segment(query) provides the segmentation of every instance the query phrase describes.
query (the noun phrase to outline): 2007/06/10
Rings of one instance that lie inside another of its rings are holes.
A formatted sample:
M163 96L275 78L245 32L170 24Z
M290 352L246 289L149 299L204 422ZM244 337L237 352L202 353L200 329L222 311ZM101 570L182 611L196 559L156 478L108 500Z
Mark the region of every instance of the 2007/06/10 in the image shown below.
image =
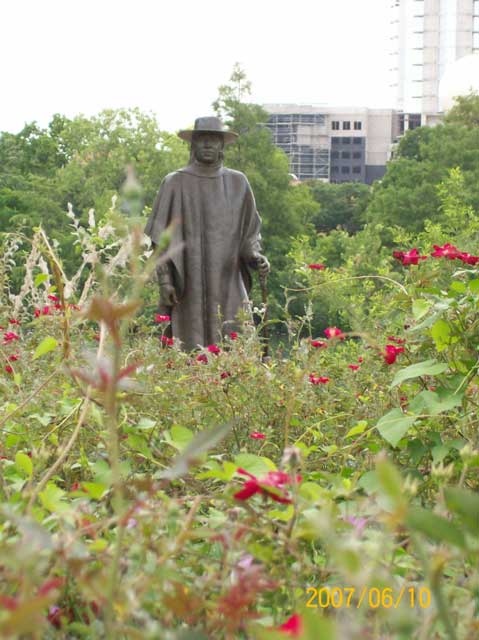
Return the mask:
M306 589L306 593L311 595L305 605L310 608L329 608L354 607L359 609L363 605L373 609L381 607L386 609L391 608L397 608L404 597L406 601L406 606L409 605L413 609L416 603L423 609L430 607L431 601L431 597L430 590L426 587L422 587L418 588L412 587L407 588L403 585L396 597L392 588L384 588L380 589L375 587L370 588L364 587L359 591L354 587L324 587L320 588L310 587ZM357 591L360 597L356 603L352 602L353 596Z

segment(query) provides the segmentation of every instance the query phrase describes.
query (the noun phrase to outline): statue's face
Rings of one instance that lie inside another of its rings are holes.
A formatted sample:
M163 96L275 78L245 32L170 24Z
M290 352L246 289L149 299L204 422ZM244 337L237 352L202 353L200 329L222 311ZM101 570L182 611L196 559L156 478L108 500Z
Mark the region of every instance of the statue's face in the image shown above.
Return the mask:
M195 159L201 163L208 164L214 164L218 162L224 146L224 142L223 135L219 133L197 133L193 135L192 146Z

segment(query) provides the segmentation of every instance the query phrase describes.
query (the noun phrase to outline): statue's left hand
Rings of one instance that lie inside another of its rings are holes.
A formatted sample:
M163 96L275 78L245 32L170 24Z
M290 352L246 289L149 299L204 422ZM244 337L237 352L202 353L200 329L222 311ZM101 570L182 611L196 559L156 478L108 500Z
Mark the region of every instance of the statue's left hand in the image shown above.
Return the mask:
M260 275L264 276L268 274L271 268L268 259L262 254L255 252L251 257L249 263L251 266L259 271Z

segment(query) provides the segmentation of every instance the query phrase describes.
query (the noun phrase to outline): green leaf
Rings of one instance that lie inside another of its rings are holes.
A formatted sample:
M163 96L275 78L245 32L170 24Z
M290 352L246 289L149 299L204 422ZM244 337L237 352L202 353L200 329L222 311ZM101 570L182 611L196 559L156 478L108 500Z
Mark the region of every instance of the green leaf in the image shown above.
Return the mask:
M277 468L275 464L267 457L246 453L241 453L236 456L234 460L236 467L242 468L256 476L260 476L265 474L272 470L276 470Z
M34 286L37 287L48 279L48 275L43 273L38 273L34 280Z
M307 481L302 483L299 490L299 493L302 498L311 502L315 502L324 501L328 495L328 491L316 483Z
M111 485L111 471L110 467L106 461L102 459L97 459L92 467L93 474L96 482L109 486Z
M286 509L280 510L282 509L275 509L268 511L265 515L269 518L276 519L280 520L284 522L288 522L294 515L294 509L293 505L288 505Z
M462 294L465 293L467 288L465 283L460 281L453 281L450 286L450 289L455 292Z
M210 470L196 474L196 478L200 479L213 478L223 480L221 481L229 482L235 474L237 467L233 462L227 461L223 461L223 469L214 461L209 462Z
M33 473L33 466L32 461L30 457L24 453L18 452L15 457L15 464L18 470L23 472L27 476L31 477Z
M409 528L415 531L422 533L438 543L448 543L461 548L465 548L465 540L463 532L456 524L449 520L420 507L411 507L406 517L406 523Z
M135 428L139 430L148 430L154 428L157 423L157 421L150 419L146 417L142 417L138 422Z
M417 466L422 457L426 454L429 450L420 439L408 439L407 447L408 449L408 454L412 465Z
M431 450L432 458L434 463L437 464L443 461L450 451L450 447L444 444L434 446Z
M36 419L43 427L47 426L51 421L54 416L55 418L55 414L54 414L46 412L41 414L35 413L33 413L29 416L33 419Z
M444 351L451 342L451 328L449 324L443 319L438 319L431 328L431 334L436 346L438 352Z
M468 285L471 292L473 293L477 293L479 290L479 279L476 279L469 281Z
M407 333L410 334L417 333L433 325L435 321L439 315L439 312L435 313L432 313L421 322L407 329Z
M376 471L368 471L362 475L358 482L358 486L363 489L369 495L380 491L381 487L378 476Z
M81 486L87 492L89 496L95 500L100 500L108 490L108 486L102 483L96 482L83 482Z
M193 432L189 429L180 425L173 425L169 431L165 433L165 440L171 445L176 448L180 452L184 450L192 440L194 436Z
M448 510L459 515L471 533L479 535L479 496L478 494L459 487L445 487L444 492L445 500Z
M345 437L347 438L351 437L355 435L362 434L368 426L368 422L365 420L361 420L353 427L349 430Z
M447 391L440 394L436 392L425 390L418 394L408 405L408 411L415 414L420 414L437 415L443 412L448 411L456 407L461 406L463 395L462 393L454 394L453 392Z
M65 492L54 484L52 483L48 483L44 491L40 492L39 497L45 509L53 513L55 512L59 513L67 511L69 508L67 504L62 500L65 495Z
M93 552L101 552L105 550L108 546L108 541L103 538L98 538L88 544L88 549Z
M393 388L406 380L426 375L430 376L442 373L448 369L448 364L444 363L440 363L433 359L411 365L399 371L396 375L390 387Z
M330 445L322 446L321 449L329 456L334 454L338 450L338 446L334 444Z
M149 449L148 443L146 438L140 434L133 434L129 433L127 440L128 445L135 451L139 452L147 458L152 459L152 454L150 447Z
M414 319L417 320L421 319L429 310L432 305L432 302L422 299L415 299L412 306L412 311Z
M46 336L42 341L37 347L35 351L33 356L33 360L34 360L42 356L56 348L58 344L57 340L50 336Z
M228 434L232 427L232 421L223 425L220 425L208 430L201 431L192 439L190 443L178 457L173 461L173 465L168 469L160 473L158 477L173 480L187 473L189 469L203 453L205 453L211 448L215 446Z
M399 442L416 420L416 416L406 416L399 407L390 411L377 422L376 427L382 437L386 440L395 448Z
M404 502L404 498L402 488L402 479L400 474L396 467L387 460L380 460L377 462L376 469L377 477L382 490L392 500L395 505L398 505Z

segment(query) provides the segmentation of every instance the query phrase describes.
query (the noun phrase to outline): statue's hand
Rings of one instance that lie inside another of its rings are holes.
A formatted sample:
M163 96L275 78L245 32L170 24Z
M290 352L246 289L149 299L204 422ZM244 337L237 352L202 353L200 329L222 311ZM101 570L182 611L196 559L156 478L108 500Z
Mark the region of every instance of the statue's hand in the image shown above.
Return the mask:
M265 276L269 273L271 268L268 259L263 255L256 251L251 257L249 261L250 266L258 270L261 276Z
M174 286L170 284L160 284L160 304L167 306L174 306L178 302Z

